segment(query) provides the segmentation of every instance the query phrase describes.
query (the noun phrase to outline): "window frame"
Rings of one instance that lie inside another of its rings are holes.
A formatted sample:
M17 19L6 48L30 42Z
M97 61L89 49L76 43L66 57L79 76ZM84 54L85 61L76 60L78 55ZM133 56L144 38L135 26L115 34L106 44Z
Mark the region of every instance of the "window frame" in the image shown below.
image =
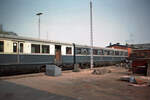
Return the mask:
M72 55L72 47L66 47L66 55ZM67 53L67 49L70 49L71 52L69 53Z
M119 56L119 51L115 51L115 56Z
M3 53L4 51L4 41L0 41L1 42L3 43L2 51L0 51L0 53Z
M20 42L22 43L19 43L19 53L24 53L24 43ZM23 44L22 47L22 52L21 49L21 44Z
M81 49L83 48L76 48L76 54L81 54Z
M89 55L89 49L87 48L81 48L81 54L84 55Z
M103 49L98 49L97 53L99 54L97 55L104 55Z
M93 55L98 55L98 49L93 49Z
M13 47L13 53L18 53L18 43L17 42L13 42ZM14 46L14 44L16 44L16 46ZM16 47L16 51L15 48L14 47L15 47Z
M33 44L35 43L31 44L31 53L36 54L40 54L41 52L41 45L39 44ZM34 45L38 45L39 47L39 52L36 52L36 48L34 53L33 51L32 53L32 46Z
M105 50L104 48L103 54L107 56L108 54L108 50Z
M110 50L110 55L114 55L114 51L112 50Z
M50 52L50 45L46 45L45 44L41 45L41 53L44 54L49 54ZM43 46L48 46L48 52L43 52Z

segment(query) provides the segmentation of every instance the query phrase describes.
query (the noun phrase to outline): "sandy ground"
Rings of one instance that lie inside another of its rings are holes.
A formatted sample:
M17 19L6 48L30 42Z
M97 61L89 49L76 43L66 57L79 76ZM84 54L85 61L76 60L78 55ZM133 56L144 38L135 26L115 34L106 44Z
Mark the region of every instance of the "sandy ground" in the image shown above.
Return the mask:
M150 87L139 87L129 86L130 83L122 81L119 81L120 77L129 74L126 69L112 66L111 67L107 67L107 68L112 70L112 73L108 73L103 75L95 75L91 74L92 70L87 69L80 72L70 72L72 71L63 72L62 76L55 77L47 76L42 73L35 74L14 76L12 78L11 76L7 77L1 77L0 80L0 100L52 100L150 100Z

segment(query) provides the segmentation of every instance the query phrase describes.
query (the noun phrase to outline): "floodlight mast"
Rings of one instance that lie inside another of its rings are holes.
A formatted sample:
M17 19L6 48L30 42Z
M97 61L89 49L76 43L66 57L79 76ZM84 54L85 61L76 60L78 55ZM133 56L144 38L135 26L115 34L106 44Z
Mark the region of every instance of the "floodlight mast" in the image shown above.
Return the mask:
M93 69L93 13L92 8L93 10L92 5L92 0L90 0L90 39L91 37L90 42L91 46L90 55L90 59L91 57L90 62L90 69Z
M40 15L44 14L42 13L38 13L35 15L39 16L38 25L39 38L40 40Z

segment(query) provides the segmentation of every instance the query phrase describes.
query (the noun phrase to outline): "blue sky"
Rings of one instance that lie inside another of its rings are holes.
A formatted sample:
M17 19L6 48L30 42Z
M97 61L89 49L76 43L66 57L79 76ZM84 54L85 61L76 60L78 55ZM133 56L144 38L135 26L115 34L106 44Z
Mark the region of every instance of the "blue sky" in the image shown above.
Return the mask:
M90 23L89 18L90 20L89 13L89 0L0 0L0 24L2 24L4 30L8 31L12 31L17 33L22 36L38 38L38 18L35 14L42 11L43 15L41 17L41 39L47 39L47 33L49 40L54 40L73 43L72 42L89 45L90 43ZM111 42L114 43L118 42L126 44L126 42L131 43L149 43L150 41L149 36L150 38L150 0L93 0L93 21L94 45L103 47L107 45Z

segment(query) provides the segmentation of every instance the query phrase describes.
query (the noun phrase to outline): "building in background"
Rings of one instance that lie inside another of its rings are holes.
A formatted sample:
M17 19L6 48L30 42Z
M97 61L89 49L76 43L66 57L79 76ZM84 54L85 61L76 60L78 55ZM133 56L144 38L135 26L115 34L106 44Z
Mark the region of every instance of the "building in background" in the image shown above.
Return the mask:
M150 43L145 43L143 44L132 44L128 45L130 48L135 49L150 49Z
M4 31L3 29L3 25L1 23L0 26L0 35L7 35L18 36L18 34L13 32L8 31Z

